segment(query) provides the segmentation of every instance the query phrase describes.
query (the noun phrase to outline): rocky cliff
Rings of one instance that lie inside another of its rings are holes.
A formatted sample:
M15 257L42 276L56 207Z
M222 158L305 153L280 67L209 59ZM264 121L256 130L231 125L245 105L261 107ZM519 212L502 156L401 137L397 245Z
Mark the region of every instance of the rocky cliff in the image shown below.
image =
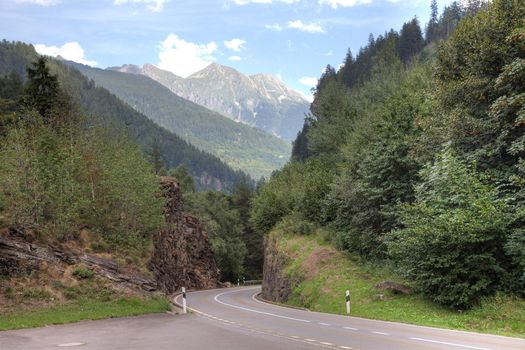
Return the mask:
M264 264L263 271L262 297L267 300L281 303L287 301L292 290L289 276L285 273L284 269L289 261L290 259L278 246L278 240L276 236L269 235L265 240Z
M0 276L15 277L30 275L32 272L45 271L52 266L57 278L65 275L72 265L82 265L97 275L109 281L116 287L151 292L159 290L169 294L178 290L183 286L189 289L199 289L219 287L219 271L215 263L211 246L206 231L196 218L183 212L182 192L175 178L163 177L160 181L163 192L167 199L167 204L165 209L166 227L154 239L154 250L148 267L153 273L149 276L130 266L119 266L116 261L106 254L91 254L76 248L68 248L67 242L59 246L51 243L34 242L34 238L22 231L11 227L0 235Z
M176 179L168 177L161 177L161 188L168 199L165 214L167 226L155 239L155 248L150 264L150 269L154 272L158 287L167 293L172 293L184 286L188 289L203 289L219 287L219 270L216 265L207 233L196 217L183 212L183 204L182 193Z

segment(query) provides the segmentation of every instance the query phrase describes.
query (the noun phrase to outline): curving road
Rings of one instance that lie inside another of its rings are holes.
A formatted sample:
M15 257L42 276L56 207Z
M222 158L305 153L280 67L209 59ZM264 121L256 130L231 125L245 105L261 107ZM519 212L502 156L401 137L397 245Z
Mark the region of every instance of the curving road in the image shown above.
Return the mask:
M450 349L465 350L525 350L525 339L514 338L417 326L391 322L378 321L320 313L288 308L262 302L255 298L261 287L251 287L194 292L188 294L188 305L194 313L204 319L203 322L215 322L228 326L232 332L250 332L270 338L275 338L287 348L316 348L374 350Z
M188 305L193 312L186 315L175 316L169 313L98 321L88 321L65 325L13 331L0 332L0 350L53 350L68 347L90 350L161 350L245 349L256 350L281 349L308 349L405 350L423 349L486 350L525 350L525 339L512 338L415 326L397 323L377 321L319 313L287 308L258 301L255 297L261 287L241 287L188 293ZM180 295L175 301L180 302Z

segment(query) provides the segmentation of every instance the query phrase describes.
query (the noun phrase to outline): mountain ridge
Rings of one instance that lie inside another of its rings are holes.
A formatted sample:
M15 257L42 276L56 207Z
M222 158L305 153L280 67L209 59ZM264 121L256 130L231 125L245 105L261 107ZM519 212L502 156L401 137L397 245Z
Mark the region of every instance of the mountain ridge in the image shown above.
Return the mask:
M75 68L98 85L107 89L139 112L145 115L157 124L175 133L191 144L218 157L236 170L241 170L256 179L263 176L267 177L275 170L281 167L289 158L291 151L291 144L256 128L233 121L223 115L213 111L175 94L159 82L143 74L131 74L112 69L103 69L95 68L69 61L62 61ZM135 66L125 66L124 70L134 70Z
M288 141L293 140L302 127L305 115L309 110L309 102L298 92L288 87L276 76L262 73L250 75L246 75L229 66L213 63L186 78L178 76L171 72L162 69L152 64L147 63L141 66L126 64L119 67L110 67L106 69L124 73L145 75L163 85L179 96L226 116L232 120L256 127Z

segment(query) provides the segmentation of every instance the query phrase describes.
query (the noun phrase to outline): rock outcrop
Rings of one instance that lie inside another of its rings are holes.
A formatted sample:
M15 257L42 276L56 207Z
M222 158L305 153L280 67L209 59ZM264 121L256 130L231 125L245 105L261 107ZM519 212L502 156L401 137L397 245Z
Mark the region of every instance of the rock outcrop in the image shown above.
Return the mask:
M162 177L160 181L162 190L167 199L167 204L165 209L166 227L154 239L155 248L148 266L156 278L149 278L132 269L121 269L115 261L95 254L88 254L78 249L57 248L49 244L38 243L34 242L34 238L19 229L10 228L0 236L0 275L13 277L27 275L34 271L42 270L46 266L53 266L63 273L71 265L82 264L99 276L104 277L119 286L149 292L160 290L166 293L172 293L184 286L188 289L200 289L211 288L220 286L219 277L219 270L214 260L213 252L206 231L196 218L184 212L182 193L178 184L174 178Z
M271 236L266 237L265 244L262 291L262 297L267 300L281 303L287 301L292 290L290 278L284 271L285 266L289 260L288 256L278 249L276 238Z
M56 248L23 241L18 237L9 236L0 237L0 275L16 277L15 276L26 275L34 271L38 271L44 266L53 266L63 272L71 265L82 264L98 275L108 279L119 286L151 292L157 290L157 285L155 281L137 273L124 272L119 270L118 266L113 260L100 257L95 255L74 251L70 251L66 252Z
M167 293L172 293L179 290L183 286L189 289L205 289L219 287L219 271L217 267L207 233L196 217L183 212L183 198L179 185L174 178L161 177L161 187L168 200L165 212L167 227L159 233L154 242L155 248L150 264L150 269L154 272L157 283L160 289Z

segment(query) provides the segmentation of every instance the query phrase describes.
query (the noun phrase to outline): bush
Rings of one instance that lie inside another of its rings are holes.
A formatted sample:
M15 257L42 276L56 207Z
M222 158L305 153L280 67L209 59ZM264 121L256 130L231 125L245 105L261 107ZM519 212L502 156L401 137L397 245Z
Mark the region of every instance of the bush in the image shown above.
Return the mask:
M400 211L403 228L390 232L387 236L390 256L397 262L407 276L414 281L419 290L437 303L460 309L466 309L477 303L482 297L494 294L497 290L501 289L509 269L504 248L508 226L512 221L507 204L502 200L498 199L496 189L484 184L477 173L460 162L450 150L446 150L438 159L434 165L427 166L421 173L422 182L416 188L416 200L414 204L401 206Z
M82 266L78 267L77 267L73 270L72 275L76 277L78 279L90 279L94 277L94 272L87 268Z

